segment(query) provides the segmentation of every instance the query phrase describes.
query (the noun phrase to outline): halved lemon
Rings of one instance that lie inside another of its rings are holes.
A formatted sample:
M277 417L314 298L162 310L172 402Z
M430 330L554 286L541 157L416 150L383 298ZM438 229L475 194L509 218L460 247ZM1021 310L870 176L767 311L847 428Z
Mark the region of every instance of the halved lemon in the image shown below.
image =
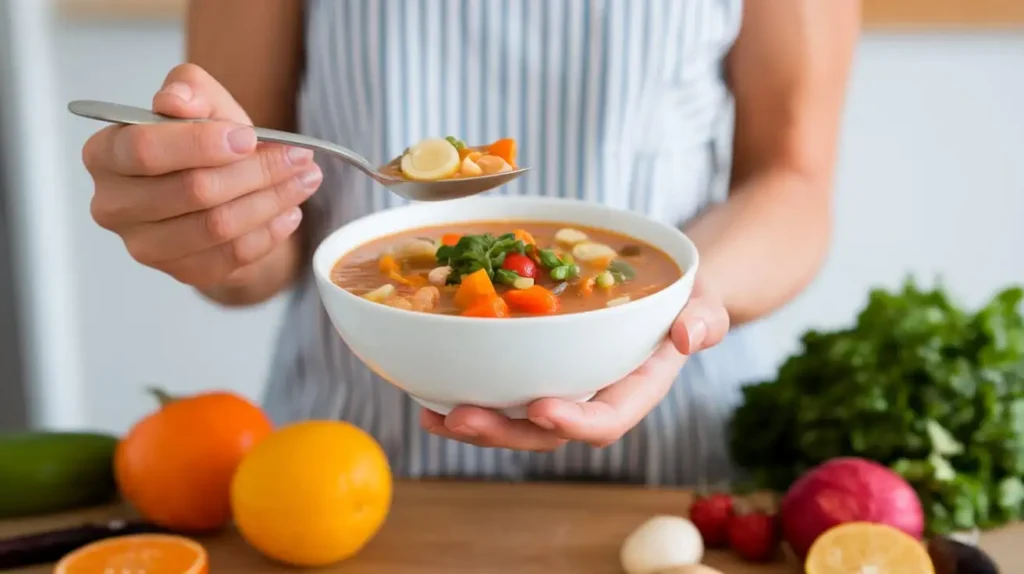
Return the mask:
M444 139L426 139L411 147L401 159L400 167L404 175L410 179L422 181L431 181L444 179L452 176L458 171L460 164L460 158L458 150L448 141Z
M922 543L905 533L888 525L860 522L853 522L834 527L823 534L812 545L805 563L805 574L935 574L934 567L925 547Z

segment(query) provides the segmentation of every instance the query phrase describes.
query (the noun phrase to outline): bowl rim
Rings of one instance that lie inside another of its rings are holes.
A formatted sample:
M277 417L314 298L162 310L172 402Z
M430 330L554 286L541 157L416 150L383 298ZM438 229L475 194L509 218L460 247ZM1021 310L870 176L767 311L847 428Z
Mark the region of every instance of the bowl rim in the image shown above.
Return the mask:
M680 277L660 290L641 299L621 305L565 314L514 317L514 324L534 325L548 323L562 323L572 321L574 317L590 317L600 314L609 318L627 313L639 305L653 305L674 288L687 281L698 271L700 260L699 250L687 234L678 228L653 219L645 215L629 210L572 198L525 196L478 196L454 201L461 202L504 204L513 203L544 205L582 205L592 209L597 209L678 234L692 256L693 262L689 269L682 270ZM347 222L322 238L310 259L322 304L326 289L360 305L375 308L377 312L400 314L407 317L416 316L425 321L451 322L466 324L486 324L505 323L506 319L478 317L419 312L395 308L373 302L352 293L336 284L315 265L330 239L348 226L364 220L401 211L415 211L432 204L421 202L413 202L406 205L370 213ZM401 233L408 230L399 230L376 236L359 244L364 244L394 233ZM483 222L502 219L499 214L493 217L477 217L472 220ZM335 258L328 269L333 269L338 259L351 251L354 247ZM589 226L617 233L621 233L605 227ZM524 221L530 221L529 217L520 219ZM666 251L663 247L655 245L659 249ZM676 258L672 257L673 261L679 264Z

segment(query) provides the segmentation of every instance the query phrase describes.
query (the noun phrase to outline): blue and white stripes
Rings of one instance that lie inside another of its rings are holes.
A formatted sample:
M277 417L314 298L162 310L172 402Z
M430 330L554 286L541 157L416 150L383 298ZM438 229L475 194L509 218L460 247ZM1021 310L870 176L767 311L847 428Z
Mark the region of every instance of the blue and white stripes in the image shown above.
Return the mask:
M495 193L571 196L639 211L666 222L681 224L718 196L728 167L720 151L728 148L729 101L721 64L740 26L741 0L307 0L307 63L300 103L300 126L304 132L351 147L380 164L425 137L455 135L474 144L511 136L520 142L520 162L535 168L526 176ZM725 453L724 425L746 363L742 345L734 335L713 351L692 358L664 402L620 442L603 450L573 443L549 455L481 449L420 432L417 407L396 389L381 381L350 353L332 329L308 275L299 287L287 312L267 394L267 407L278 422L308 417L345 419L365 428L382 442L398 474L417 476L474 476L512 479L584 477L664 484L722 481L730 472ZM326 181L311 203L311 232L315 242L343 223L370 212L399 205L404 202L345 166L320 158Z

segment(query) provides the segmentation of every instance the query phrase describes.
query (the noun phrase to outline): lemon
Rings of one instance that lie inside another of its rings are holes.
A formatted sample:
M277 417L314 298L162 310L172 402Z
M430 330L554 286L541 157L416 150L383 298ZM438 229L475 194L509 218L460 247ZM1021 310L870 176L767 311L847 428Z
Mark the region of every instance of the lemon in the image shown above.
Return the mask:
M410 179L424 181L441 180L452 176L458 171L460 164L459 152L450 142L444 139L426 139L411 147L402 158L400 166L404 175Z

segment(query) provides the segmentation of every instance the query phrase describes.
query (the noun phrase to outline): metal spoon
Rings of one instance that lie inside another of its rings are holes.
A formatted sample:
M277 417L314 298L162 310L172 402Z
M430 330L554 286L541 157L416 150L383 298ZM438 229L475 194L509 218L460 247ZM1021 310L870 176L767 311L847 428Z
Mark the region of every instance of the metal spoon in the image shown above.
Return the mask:
M255 126L254 130L258 140L306 148L327 153L355 167L377 182L387 187L395 194L414 201L436 201L462 198L478 194L505 184L524 174L530 168L521 168L497 174L433 181L411 181L389 173L399 174L397 169L401 156L378 168L374 168L366 158L347 148L327 141L303 135ZM124 125L140 125L170 122L192 122L208 120L189 120L164 116L142 108L107 102L86 100L69 102L68 108L71 113L86 118ZM473 147L480 151L483 146Z

